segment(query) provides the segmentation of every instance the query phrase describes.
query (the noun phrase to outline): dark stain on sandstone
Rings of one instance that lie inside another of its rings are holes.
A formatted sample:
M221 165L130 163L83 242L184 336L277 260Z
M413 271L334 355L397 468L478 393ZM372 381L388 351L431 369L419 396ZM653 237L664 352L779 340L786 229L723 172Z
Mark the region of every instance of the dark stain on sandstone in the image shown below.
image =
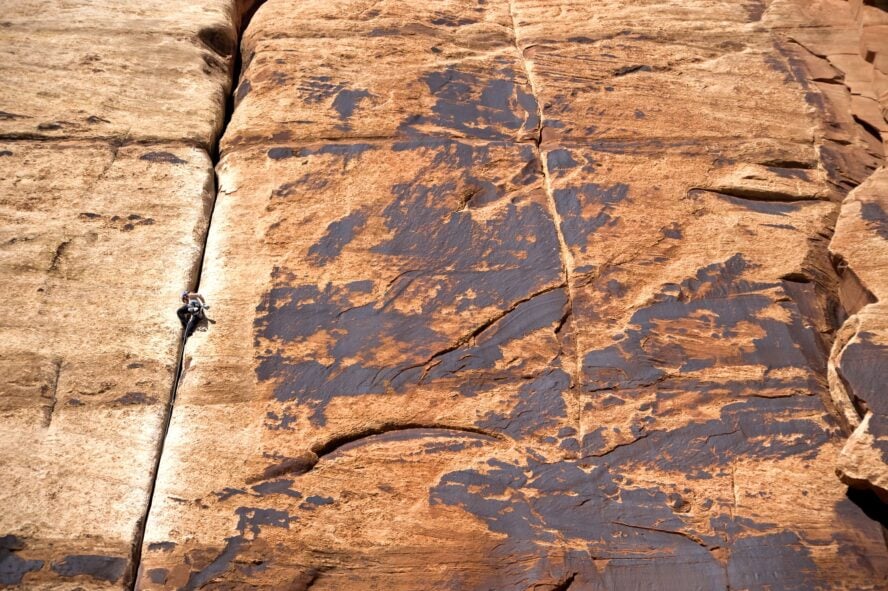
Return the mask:
M674 491L633 484L622 474L637 465L665 471L680 471L700 478L729 477L723 470L737 457L754 457L772 461L784 457L814 457L818 446L829 436L816 421L793 418L801 414L821 411L817 398L767 400L755 398L727 405L718 420L695 422L670 431L654 431L630 445L618 446L600 457L586 455L582 461L537 462L530 452L523 466L491 458L483 469L446 473L431 491L429 503L456 506L483 520L492 532L508 535L496 550L532 568L560 568L547 562L553 545L562 539L574 546L581 543L589 549L574 566L590 580L602 580L598 570L591 567L589 557L612 560L617 565L646 565L655 556L657 573L685 586L698 579L703 588L749 585L748 575L758 571L754 561L765 561L772 567L766 576L792 581L790 588L805 589L817 572L796 533L714 512L708 523L694 521ZM644 568L612 575L631 578L648 574ZM729 548L727 565L712 552L720 548Z
M629 193L629 186L621 183L610 186L604 186L594 183L588 183L578 187L573 187L554 190L555 204L562 219L561 228L566 242L571 246L579 247L585 253L589 236L602 227L616 223L616 219L612 216L614 205L625 200Z
M153 569L149 569L147 572L148 579L155 584L164 584L168 575L169 571L164 568L155 568Z
M28 573L41 570L44 564L44 560L33 560L22 558L17 554L26 548L24 540L17 536L9 534L0 537L0 585L5 586L20 585L23 579Z
M288 158L292 157L295 153L293 149L285 147L275 147L267 150L267 156L274 160L279 160Z
M304 101L310 104L314 104L322 102L336 96L341 91L347 87L344 82L333 83L331 76L321 75L318 76L309 76L300 86L300 90L304 96Z
M556 427L566 415L566 404L563 397L570 387L570 376L561 369L552 369L520 385L517 394L518 403L507 412L490 412L477 424L481 427L493 431L506 433L516 439L529 436L544 429Z
M365 90L358 90L342 89L337 94L333 101L332 105L333 109L337 112L340 120L347 120L352 116L356 107L362 100L371 96L369 92Z
M695 276L677 284L665 285L651 303L635 312L630 321L630 327L618 336L615 345L586 353L583 359L584 387L589 390L605 388L635 388L654 385L666 377L666 367L678 365L684 373L712 367L757 365L771 369L792 367L807 371L811 377L793 384L797 387L813 387L817 373L823 371L825 362L822 346L813 330L806 327L796 304L788 297L782 299L769 294L769 290L787 293L783 283L766 284L747 281L741 277L749 265L739 254L720 264L714 264L700 269ZM717 348L706 354L686 349L686 343L715 336L726 343L749 331L740 324L755 323L761 327L761 335L744 344L740 342L729 348ZM789 323L767 317L766 310L779 310L790 318ZM765 383L792 385L780 379L766 377ZM706 388L702 382L697 387Z
M513 81L514 72L507 67L504 72L512 75L507 78L492 78L482 82L475 74L451 68L425 75L423 81L436 100L430 115L416 115L403 122L398 128L401 133L412 136L425 134L420 127L431 126L442 128L454 134L474 138L492 140L510 139L521 128L536 130L539 124L538 107L534 96Z
M140 160L163 163L174 164L185 164L186 161L169 152L159 151L151 151L140 156Z
M577 167L578 163L567 149L561 148L549 151L546 155L546 161L549 174L558 177L562 176L569 171Z
M215 27L207 27L199 31L197 35L200 42L217 54L222 57L227 58L233 55L237 44L234 31L226 27L219 26Z
M85 575L95 579L115 583L123 576L128 562L126 558L121 557L98 555L71 555L58 562L52 563L51 569L63 577L73 577L81 575Z
M349 214L338 220L330 223L321 239L310 247L308 253L308 258L314 265L322 266L334 259L339 255L344 247L354 239L356 231L363 227L367 220L366 212L359 210Z
M298 499L303 497L301 493L291 488L294 482L292 479L284 479L265 482L252 487L252 490L261 496L265 496L278 494Z
M559 248L552 221L543 205L533 201L505 204L481 220L458 210L461 186L468 182L483 203L499 199L499 190L484 178L474 178L471 168L456 179L428 185L423 182L429 171L464 160L477 166L487 156L469 146L449 143L429 145L432 163L412 181L392 186L393 200L380 212L365 211L367 216L379 216L390 234L369 250L376 255L392 261L405 270L388 283L382 295L369 298L376 284L372 279L322 286L301 283L285 269L274 269L271 288L257 308L256 340L263 352L256 372L260 380L275 380L278 401L298 400L315 408L313 420L323 423L323 409L332 397L399 392L407 384L446 378L490 367L501 355L500 346L535 330L556 325L563 315L566 296L563 290L539 292L561 281ZM491 307L510 313L498 320L494 313L492 324L480 326L472 348L460 340L467 336L441 333L434 322L439 310L446 309L460 315ZM330 335L326 355L333 363L306 356L294 359L287 356L287 348L320 333ZM313 254L327 261L360 220L356 218L333 228L329 239L316 245ZM386 358L393 342L403 352L394 360L379 363L375 358ZM419 303L409 312L397 305L402 299ZM532 149L519 151L528 162L536 161ZM460 387L465 395L474 391L468 380ZM511 312L512 306L520 306L522 313Z
M131 391L133 392L128 392L115 400L116 403L124 405L145 405L157 403L158 399L141 392Z
M185 558L193 569L197 564L206 563L203 567L192 571L184 587L184 591L197 591L230 569L239 553L248 549L254 540L259 537L264 527L289 529L292 522L296 521L296 517L291 517L287 512L270 508L248 507L240 507L235 510L235 514L238 518L237 529L239 534L225 539L225 545L221 552L208 561L197 556ZM240 565L235 563L235 568L241 570L243 574L249 574L249 565Z
M312 511L317 507L326 505L330 505L334 503L334 499L332 497L310 496L305 499L305 501L299 505L300 509Z
M861 204L861 216L870 226L874 228L877 234L883 239L888 241L888 213L884 210L880 204L872 202L866 202Z

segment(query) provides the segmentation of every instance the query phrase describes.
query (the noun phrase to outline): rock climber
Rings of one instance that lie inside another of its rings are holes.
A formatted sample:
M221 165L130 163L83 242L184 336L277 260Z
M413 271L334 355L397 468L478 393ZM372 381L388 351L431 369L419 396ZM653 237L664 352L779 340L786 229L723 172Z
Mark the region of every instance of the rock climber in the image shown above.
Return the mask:
M209 308L203 296L196 292L183 291L181 295L182 306L177 310L177 314L185 331L185 338L191 337L200 319L204 317L204 310Z

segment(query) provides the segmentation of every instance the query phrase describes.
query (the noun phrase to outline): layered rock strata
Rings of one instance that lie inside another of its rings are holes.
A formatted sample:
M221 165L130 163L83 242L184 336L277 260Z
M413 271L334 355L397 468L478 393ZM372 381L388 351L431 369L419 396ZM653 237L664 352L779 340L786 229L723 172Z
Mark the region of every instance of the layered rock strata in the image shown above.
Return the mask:
M0 21L0 157L0 271L2 275L0 323L0 586L28 589L123 589L131 586L174 379L181 335L175 313L179 292L195 282L215 191L212 151L222 127L241 7L232 0L209 0L198 2L6 2Z
M880 526L853 504L832 472L845 437L826 374L843 281L834 271L828 248L841 201L882 163L881 143L851 104L863 97L811 43L859 35L856 21L828 19L844 2L504 2L268 2L260 8L246 32L236 110L223 139L219 191L200 287L213 303L217 325L190 340L142 552L139 589L346 589L398 588L461 589L877 589L888 578L888 555ZM855 202L870 203L877 194L860 187Z

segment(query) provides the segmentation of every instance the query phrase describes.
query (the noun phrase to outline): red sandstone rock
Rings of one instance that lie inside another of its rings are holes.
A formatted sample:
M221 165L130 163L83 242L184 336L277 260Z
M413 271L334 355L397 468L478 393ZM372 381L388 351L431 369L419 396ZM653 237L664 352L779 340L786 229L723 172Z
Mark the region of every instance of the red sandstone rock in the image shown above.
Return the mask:
M0 585L31 589L557 589L879 589L888 582L888 551L880 524L847 498L843 483L886 493L884 382L886 269L884 139L888 72L883 61L885 14L862 0L590 2L486 0L264 3L245 32L233 116L221 140L215 208L209 155L221 133L239 22L250 1L219 0L195 3L22 2L5 12L0 30L9 57L0 67L12 84L0 92L0 259L7 305L0 314L0 474ZM211 301L214 323L187 342L168 434L164 424L179 355L175 294L195 277L203 253L200 289ZM164 443L153 496L154 465Z
M833 83L838 68L786 40L809 21L761 21L762 11L732 2L576 5L451 2L433 9L399 2L291 5L271 0L259 10L246 33L237 110L223 140L220 189L201 287L217 304L218 327L191 342L148 528L139 585L145 589L250 588L455 588L463 589L871 587L888 577L888 557L879 528L848 500L832 472L842 441L826 378L837 282L826 250L843 193L867 177L882 156L851 115L852 91L844 86L824 92L808 80L809 69Z
M124 3L122 2L8 2L0 19L0 73L4 81L0 93L0 267L3 301L0 318L0 587L32 589L123 589L131 586L170 399L181 337L176 311L179 292L195 280L215 191L210 151L221 129L240 10L233 1Z
M834 395L845 405L847 421L855 430L839 458L838 472L843 481L852 486L871 488L884 499L888 500L888 409L885 390L888 355L888 317L885 303L888 299L888 210L888 169L882 168L844 200L830 251L839 261L847 282L852 282L864 295L843 328L833 350L831 365L834 372L832 383Z

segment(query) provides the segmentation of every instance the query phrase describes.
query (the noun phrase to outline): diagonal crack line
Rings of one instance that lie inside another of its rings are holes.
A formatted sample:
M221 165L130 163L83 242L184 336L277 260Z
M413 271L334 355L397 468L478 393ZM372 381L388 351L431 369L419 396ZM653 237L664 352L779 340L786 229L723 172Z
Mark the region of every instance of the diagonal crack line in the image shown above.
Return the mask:
M469 425L451 424L444 422L420 422L386 422L357 431L332 437L326 441L317 443L311 446L310 451L316 456L318 461L332 454L345 445L356 443L374 436L401 431L417 430L436 431L438 436L445 437L472 437L494 443L510 440L505 434Z
M652 432L647 432L632 440L624 443L618 444L611 448L603 452L597 453L589 454L585 457L594 457L599 458L604 457L610 454L618 449L632 445L648 437Z
M649 531L673 535L679 536L685 538L710 551L717 549L719 547L712 547L704 543L701 539L696 536L679 531L670 530L636 525L629 524L618 521L612 521L611 523L624 527L645 531Z
M508 5L515 47L518 57L524 69L531 94L537 106L537 121L536 153L542 172L548 208L559 243L560 262L564 281L567 287L568 309L564 321L570 320L573 328L572 337L574 341L573 384L572 391L575 409L573 419L580 437L584 435L581 422L581 406L577 391L581 383L582 355L577 340L578 336L576 315L574 314L575 286L573 275L574 263L572 254L568 246L562 230L562 220L555 201L550 172L542 149L542 133L545 115L531 68L520 45L518 33L518 23L513 0L509 0ZM563 327L563 321L558 331Z
M336 452L346 445L364 443L372 437L389 433L415 430L436 431L435 435L442 437L471 437L491 443L499 443L510 439L504 434L487 430L478 427L440 422L385 422L352 432L344 433L330 437L326 441L316 442L298 456L286 458L282 461L267 467L263 471L246 478L245 483L250 484L266 481L286 476L298 477L313 470L322 459Z
M451 345L434 353L425 360L421 362L402 368L389 381L393 381L404 372L421 367L425 367L440 357L458 349L481 334L493 325L517 309L519 306L547 293L568 287L565 281L556 285L548 287L533 293L526 297L512 303L508 308L497 314L489 318L469 332L461 336ZM426 372L425 371L419 381L421 382L424 377Z

